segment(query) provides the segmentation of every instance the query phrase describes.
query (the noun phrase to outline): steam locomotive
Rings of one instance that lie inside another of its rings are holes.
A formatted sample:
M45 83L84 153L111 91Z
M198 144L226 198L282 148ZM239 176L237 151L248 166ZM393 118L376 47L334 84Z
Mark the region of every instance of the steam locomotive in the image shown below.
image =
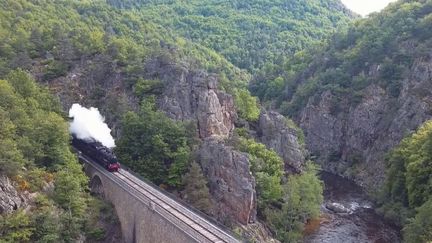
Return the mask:
M92 140L84 140L80 139L73 135L72 141L72 145L77 149L98 163L111 172L116 172L120 169L120 165L116 157L113 153L112 150L104 146L99 142Z

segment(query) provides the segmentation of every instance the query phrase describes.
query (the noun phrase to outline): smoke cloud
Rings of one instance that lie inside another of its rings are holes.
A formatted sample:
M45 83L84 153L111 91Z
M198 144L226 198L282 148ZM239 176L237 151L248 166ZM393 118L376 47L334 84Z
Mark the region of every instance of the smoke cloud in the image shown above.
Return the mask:
M86 140L93 139L100 142L105 146L109 148L115 147L115 142L113 138L110 133L111 131L108 126L104 121L104 117L100 114L98 109L93 107L89 109L85 108L78 104L73 104L69 111L69 117L73 118L73 120L70 124L70 132L80 139Z

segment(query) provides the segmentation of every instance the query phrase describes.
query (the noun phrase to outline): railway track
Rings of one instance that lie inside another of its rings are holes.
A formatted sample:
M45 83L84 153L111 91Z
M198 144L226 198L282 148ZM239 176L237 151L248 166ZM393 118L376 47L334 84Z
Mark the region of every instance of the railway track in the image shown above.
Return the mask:
M140 201L144 204L148 205L152 210L156 212L196 240L198 242L232 243L240 241L224 231L219 227L205 219L161 192L157 189L143 181L124 169L120 169L119 172L111 173L96 163L90 158L76 150L78 152L81 159L90 164L100 172L108 177L118 185L129 192Z
M198 216L193 212L186 208L167 196L160 192L156 189L137 178L125 170L121 170L117 173L113 173L113 174L145 196L150 199L150 207L158 207L166 212L184 223L199 235L192 235L198 238L204 237L208 242L215 242L220 243L227 242L240 242L234 238L206 220Z

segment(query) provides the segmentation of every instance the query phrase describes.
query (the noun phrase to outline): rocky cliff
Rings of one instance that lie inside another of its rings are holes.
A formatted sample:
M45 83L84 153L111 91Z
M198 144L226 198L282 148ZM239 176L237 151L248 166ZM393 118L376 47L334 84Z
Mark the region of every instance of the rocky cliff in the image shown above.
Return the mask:
M197 153L199 161L205 174L209 181L209 187L214 207L214 217L223 222L238 222L244 225L256 220L256 203L255 180L251 174L249 160L247 154L242 153L229 146L225 145L225 140L231 136L237 116L236 110L232 96L218 89L218 77L201 70L191 69L184 65L165 63L155 59L145 67L151 76L160 79L164 84L163 94L158 97L158 107L174 120L190 121L196 124L198 137L202 140Z
M8 214L13 212L21 208L26 208L28 205L28 200L29 202L28 196L23 193L19 193L15 187L13 185L11 181L7 176L1 175L0 176L0 214Z
M62 76L46 80L43 77L44 73L42 72L44 68L43 63L38 61L33 65L31 72L39 81L47 85L50 89L60 100L64 110L68 111L74 102L82 104L80 105L97 107L105 117L107 122L115 133L119 132L119 123L121 118L125 111L138 108L139 100L133 93L133 91L125 82L126 77L122 73L121 68L105 54L100 54L89 58L84 58L72 65L69 72Z
M152 61L146 67L149 71L149 75L158 77L164 84L164 90L162 94L159 98L158 105L170 118L183 121L195 121L198 129L199 138L205 138L215 136L222 138L226 138L230 135L234 128L234 122L237 117L232 96L224 92L218 91L218 76L209 74L203 70L194 70L185 65L178 65L156 61Z
M321 163L323 168L355 180L361 185L369 189L377 189L385 177L385 154L417 127L432 116L431 101L432 32L429 31L432 24L430 16L430 3L426 1L397 1L379 13L373 14L366 18L357 20L346 29L341 29L325 45L307 50L294 56L290 60L275 68L270 69L252 82L251 88L261 99L272 107L277 107L284 114L293 118L305 132L307 149L316 160Z
M281 156L284 161L286 170L300 171L305 161L305 149L299 141L299 132L302 132L296 128L294 124L289 124L287 118L274 111L268 111L262 110L258 124L258 139L269 148L273 149L275 151Z
M227 220L240 223L245 225L256 220L256 201L255 180L250 171L250 163L248 154L237 151L226 143L227 139L232 137L234 128L238 120L236 109L232 96L219 89L219 77L213 74L209 74L203 70L193 70L184 65L176 65L158 62L152 62L147 68L153 77L160 79L164 84L164 91L158 99L158 106L171 118L183 121L191 121L195 123L201 143L197 153L197 157L209 182L209 187L215 207L215 217L223 222ZM300 171L305 161L305 151L298 138L298 130L290 126L285 118L277 112L263 110L258 121L247 125L257 136L257 140L263 143L269 148L274 150L284 159L287 170Z
M157 106L173 119L195 123L197 129L196 133L201 141L197 153L197 157L209 182L209 187L214 205L214 216L222 221L231 221L246 225L256 221L256 202L255 179L251 174L248 154L237 151L225 143L232 135L238 118L233 97L219 89L219 77L200 69L192 68L188 63L156 58L148 61L142 69L145 78L161 80L163 87L157 98ZM70 73L63 77L58 78L49 82L51 89L58 94L66 110L74 102L98 107L107 117L107 121L118 134L122 129L117 129L122 112L131 109L136 109L139 102L132 89L125 84L125 78L115 65L109 62L104 62L104 56L97 56L90 60L84 60L72 68ZM268 111L263 111L258 121L249 126L257 135L257 139L280 154L289 169L300 170L305 158L303 147L299 144L297 131L288 125L285 118L276 112ZM94 75L94 69L107 71L98 75Z
M414 130L425 121L432 118L432 62L428 59L417 59L407 72L407 76L403 79L400 94L394 98L387 90L375 84L371 84L363 90L362 99L357 105L350 105L351 97L346 97L338 102L339 107L346 107L344 111L335 113L333 109L335 96L329 90L317 96L312 96L300 113L298 120L306 135L306 143L311 153L316 156L324 169L341 174L356 180L359 184L371 188L382 183L385 176L385 165L384 160L385 154L410 132ZM370 77L376 76L381 66L376 65L367 72Z
M250 165L248 155L235 150L231 147L226 145L221 141L209 138L205 140L202 144L199 151L199 158L205 174L209 180L209 189L215 203L216 211L216 217L223 222L229 221L234 222L236 221L245 225L256 220L256 202L255 179L250 172Z

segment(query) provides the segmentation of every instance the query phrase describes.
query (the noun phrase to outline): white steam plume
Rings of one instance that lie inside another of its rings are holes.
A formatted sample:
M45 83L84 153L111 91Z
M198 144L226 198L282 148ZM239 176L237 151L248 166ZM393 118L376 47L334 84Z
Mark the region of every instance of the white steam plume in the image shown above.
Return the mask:
M69 111L69 117L73 118L73 120L70 124L70 132L80 139L93 139L100 142L105 146L109 148L115 147L115 142L113 138L110 133L111 131L106 123L104 123L104 118L99 112L97 108L92 107L88 109L78 104L73 104Z

